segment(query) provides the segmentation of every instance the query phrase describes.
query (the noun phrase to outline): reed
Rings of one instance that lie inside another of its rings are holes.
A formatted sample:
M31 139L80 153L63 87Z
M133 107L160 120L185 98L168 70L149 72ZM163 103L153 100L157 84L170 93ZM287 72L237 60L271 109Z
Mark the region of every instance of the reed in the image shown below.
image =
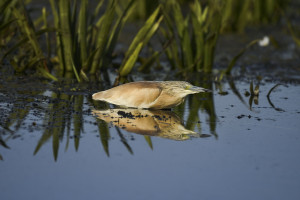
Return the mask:
M289 1L277 0L249 0L241 1L237 0L187 1L165 0L157 1L137 0L116 1L100 0L93 9L88 0L67 0L63 1L49 0L51 9L47 7L42 8L40 13L33 13L38 17L32 18L33 11L29 9L30 4L25 4L23 0L2 0L0 4L0 9L1 63L8 61L17 73L36 72L55 81L71 71L78 82L89 80L92 75L102 78L111 66L114 52L123 28L128 21L136 18L144 20L142 25L124 53L124 58L118 69L119 75L123 77L129 75L140 58L142 50L148 48L150 40L158 30L163 50L152 50L146 61L139 66L139 71L145 71L151 67L154 62L158 60L160 55L164 53L173 69L177 69L181 72L193 72L198 71L210 73L213 68L214 52L220 33L227 31L235 31L242 32L249 24L268 23L278 20ZM299 46L299 38L294 27L288 23L289 29L294 40ZM50 40L55 33L55 41Z
M14 34L12 38L6 42L15 42L15 44L8 46L11 46L3 55L1 59L1 64L6 57L6 56L13 52L15 53L10 60L10 64L14 67L17 72L22 72L27 69L34 68L46 77L57 80L49 71L49 69L46 63L46 58L43 53L41 46L38 40L38 36L43 33L50 30L39 29L41 30L36 31L33 20L31 18L27 10L23 1L19 1L15 0L15 1L4 2L1 6L1 9L4 13L4 17L2 19L7 22L1 27L1 34L6 34L10 30L14 30L14 33L18 31L18 34Z
M158 18L160 11L160 7L158 7L152 14L145 23L144 25L137 34L133 40L126 53L121 66L120 71L120 75L123 76L127 76L130 72L135 64L139 54L142 49L142 47L146 45L157 30L158 29L160 24L163 19L163 15Z
M243 32L247 26L251 25L260 24L264 24L276 22L281 17L280 9L285 8L290 1L278 0L263 0L265 1L257 0L246 0L242 1L238 0L226 0L221 3L223 7L222 12L223 17L222 18L222 31L225 32L232 31Z
M123 10L117 1L99 1L95 9L88 13L89 1L85 0L80 1L72 0L61 1L49 0L51 7L51 12L47 12L45 6L42 10L41 18L37 19L33 21L28 10L22 0L15 0L13 1L3 1L0 5L5 14L1 19L1 27L0 25L1 36L8 32L8 28L17 27L19 32L13 36L21 39L18 39L4 45L10 46L4 53L1 59L2 63L7 57L18 72L24 72L29 69L33 68L40 72L45 76L54 80L71 71L79 83L83 79L88 80L88 75L92 75L101 74L101 70L107 70L112 60L112 56L121 32L130 15L132 15L135 7L135 0L130 0ZM158 28L160 23L164 17L160 16L160 7L158 7L141 28L129 47L124 60L120 68L120 74L124 76L128 75L134 66L143 47L145 47ZM44 51L41 47L43 44L41 37L46 37L47 56L44 55ZM56 35L55 43L50 44L49 33L54 31ZM51 66L55 66L55 76L52 75ZM16 51L20 52L20 55L16 55ZM49 21L51 15L53 22ZM37 26L42 22L43 26ZM53 24L53 28L48 25Z
M161 28L161 32L163 36L169 43L165 50L166 55L173 68L177 67L183 71L197 71L212 72L214 52L220 29L221 22L220 7L216 4L212 3L204 8L198 0L195 0L190 6L187 14L185 17L179 3L176 1L172 1L169 8L163 7L164 15L166 19L166 26Z

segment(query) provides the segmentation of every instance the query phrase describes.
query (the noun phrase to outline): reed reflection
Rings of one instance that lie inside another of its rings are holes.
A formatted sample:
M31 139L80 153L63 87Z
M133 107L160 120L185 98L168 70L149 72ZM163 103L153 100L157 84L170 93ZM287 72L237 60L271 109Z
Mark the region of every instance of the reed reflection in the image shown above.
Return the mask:
M181 141L186 140L192 137L207 137L211 135L208 135L194 132L185 128L181 119L174 112L166 110L153 110L131 109L109 109L105 110L92 110L93 115L102 120L113 125L121 128L127 131L147 136L156 136L169 139Z

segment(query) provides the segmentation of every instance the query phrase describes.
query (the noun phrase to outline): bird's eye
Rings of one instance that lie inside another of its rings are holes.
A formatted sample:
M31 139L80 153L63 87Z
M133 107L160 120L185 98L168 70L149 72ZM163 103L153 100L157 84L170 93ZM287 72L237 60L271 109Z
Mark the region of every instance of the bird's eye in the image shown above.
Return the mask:
M188 90L192 87L190 85L186 85L184 88L186 90Z

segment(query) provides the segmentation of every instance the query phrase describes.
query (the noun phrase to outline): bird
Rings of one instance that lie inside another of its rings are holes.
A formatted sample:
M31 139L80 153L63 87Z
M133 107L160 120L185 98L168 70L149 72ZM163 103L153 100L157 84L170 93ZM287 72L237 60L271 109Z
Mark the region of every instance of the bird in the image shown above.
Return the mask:
M107 90L95 93L91 96L93 100L98 100L103 101L120 106L120 107L127 108L151 109L155 110L164 109L169 109L174 107L182 103L187 95L192 94L203 92L210 92L210 90L200 87L195 86L187 82L183 81L140 81L138 82L132 82L120 85Z
M180 117L173 112L169 110L156 110L134 109L108 109L104 110L92 110L92 114L98 118L106 122L130 132L147 136L157 136L163 138L175 140L180 141L186 140L192 138L209 137L211 135L205 134L200 134L193 131L189 130L184 127L183 122Z

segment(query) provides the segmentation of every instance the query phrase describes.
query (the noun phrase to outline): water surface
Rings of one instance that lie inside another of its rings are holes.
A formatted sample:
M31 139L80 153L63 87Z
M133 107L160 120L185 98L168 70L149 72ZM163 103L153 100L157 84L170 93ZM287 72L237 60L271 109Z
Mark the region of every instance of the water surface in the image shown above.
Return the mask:
M49 88L41 83L38 87L30 84L22 89L18 86L13 91L13 83L8 87L1 87L1 96L0 107L2 112L0 132L1 140L0 183L1 199L61 199L65 198L80 199L245 199L300 199L300 162L299 158L300 146L300 120L300 88L298 84L285 82L272 91L268 100L267 95L271 88L279 82L261 81L257 105L245 92L249 90L250 81L236 80L234 89L227 81L222 84L222 94L217 90L215 84L209 84L215 92L207 95L198 94L187 98L185 104L172 110L172 114L182 120L183 128L194 133L187 137L164 137L159 134L146 134L129 132L123 127L98 119L92 114L93 110L103 110L108 108L105 104L93 104L89 96L95 89L72 89L72 86L60 90L57 86ZM175 132L179 135L184 129Z

